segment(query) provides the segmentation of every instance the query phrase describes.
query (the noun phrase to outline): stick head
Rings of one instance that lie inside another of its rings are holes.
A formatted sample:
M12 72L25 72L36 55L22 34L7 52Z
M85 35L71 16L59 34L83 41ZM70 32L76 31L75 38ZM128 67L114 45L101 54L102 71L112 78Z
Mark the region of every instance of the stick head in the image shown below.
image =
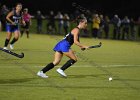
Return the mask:
M102 42L100 42L99 45L100 47L102 44Z
M18 54L20 55L17 57L22 58L24 57L24 53L20 53L22 54Z
M87 48L81 48L82 52L83 51Z

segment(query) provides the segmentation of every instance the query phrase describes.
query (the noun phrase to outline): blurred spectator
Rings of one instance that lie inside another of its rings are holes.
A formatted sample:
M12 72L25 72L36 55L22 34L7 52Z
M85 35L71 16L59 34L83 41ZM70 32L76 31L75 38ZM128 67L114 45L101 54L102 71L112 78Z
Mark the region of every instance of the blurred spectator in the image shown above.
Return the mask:
M86 16L87 17L87 21L90 22L92 22L92 15L93 15L90 10L87 10L86 13L85 17Z
M99 29L98 37L101 38L102 38L102 35L104 27L104 20L103 15L101 15L99 16L100 20Z
M27 35L27 38L29 38L29 28L31 24L31 16L28 12L28 8L25 8L23 12L23 15L22 15L24 22L25 20L26 25L24 26L22 26L21 33L21 38L24 32L25 31Z
M99 18L98 14L94 14L96 15L93 15L93 23L92 30L92 34L94 38L97 38L99 31L100 18Z
M120 33L121 23L120 17L119 19L118 15L114 15L114 16L111 20L112 25L113 23L113 29L114 27L113 32L113 39L118 39L119 41L120 37Z
M88 29L86 28L87 29L82 29L81 32L80 36L84 37L88 37L89 33ZM83 14L79 15L82 17L85 17L85 15Z
M0 12L0 18L2 26L2 31L5 31L6 29L6 17L9 11L7 7L5 6L7 5L3 5Z
M109 29L110 20L108 16L105 16L104 21L104 26L105 38L108 39L109 37L109 33L110 27Z
M140 38L140 16L138 19L138 35Z
M68 14L64 14L64 19L63 17L64 21L64 29L65 35L68 34L68 29L70 25L69 22L70 18L69 18Z
M58 13L55 18L58 20L58 34L62 34L62 28L64 23L63 20L63 16L60 11L59 13L58 11Z
M56 30L55 20L55 16L53 11L50 11L50 13L48 17L47 29L47 33L50 34L50 33L54 33L58 30Z
M1 21L0 19L0 33L2 29Z
M1 11L0 13L0 33L1 31ZM1 2L0 4L0 12L1 10Z
M80 11L76 9L74 13L74 19L75 19L82 14L79 12Z
M123 29L122 36L122 40L127 39L128 41L129 37L129 33L130 21L128 18L128 16L125 16L123 20L122 21Z
M130 30L131 36L131 40L135 40L136 36L136 23L132 17L130 20Z
M42 21L45 17L42 15L41 11L37 11L36 19L37 21L37 33L41 33L42 31Z

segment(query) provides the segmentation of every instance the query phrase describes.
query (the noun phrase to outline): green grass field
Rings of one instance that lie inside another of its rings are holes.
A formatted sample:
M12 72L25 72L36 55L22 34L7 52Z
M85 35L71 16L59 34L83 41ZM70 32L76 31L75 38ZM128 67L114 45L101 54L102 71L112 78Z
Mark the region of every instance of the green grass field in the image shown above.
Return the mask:
M57 66L46 74L50 77L46 80L36 76L37 71L39 71L45 65L53 60L54 51L52 50L54 46L57 42L63 38L62 36L48 35L31 34L30 38L28 40L25 35L14 45L15 49L13 51L17 53L24 52L26 56L22 59L17 58L1 51L0 52L0 100L140 100L140 42L124 41L120 41L99 39L85 38L81 38L81 42L88 45L92 45L97 44L101 41L103 44L102 48L88 50L86 51L81 51L80 48L74 45L72 48L76 53L78 57L78 62L67 70L65 71L68 76L67 78L62 78L57 72L56 74L56 69L65 63L69 58L64 57L61 62L59 66ZM7 33L0 33L0 46L2 47ZM113 77L113 81L108 81L109 76Z

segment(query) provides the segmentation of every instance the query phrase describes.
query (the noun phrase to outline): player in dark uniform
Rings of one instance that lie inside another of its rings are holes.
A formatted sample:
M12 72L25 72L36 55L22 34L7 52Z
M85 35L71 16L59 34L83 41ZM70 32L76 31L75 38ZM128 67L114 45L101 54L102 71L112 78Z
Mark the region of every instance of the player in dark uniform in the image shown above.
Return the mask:
M21 33L21 37L23 36L24 30L26 32L27 36L28 39L29 37L29 28L31 24L31 16L28 12L28 8L26 8L23 10L23 14L22 17L26 24L27 25L22 25Z
M76 20L78 21L78 26L76 28L72 29L72 30L69 34L68 33L64 39L57 43L53 50L55 51L54 57L54 61L50 63L40 71L36 74L39 76L43 78L48 78L48 77L45 73L51 69L55 67L54 66L58 65L60 62L63 56L64 55L70 58L71 59L67 61L62 67L57 69L56 71L61 75L65 77L67 76L64 72L67 68L74 64L77 60L77 58L73 51L72 51L70 47L74 44L73 43L80 47L81 48L88 48L88 46L86 46L80 43L79 40L79 34L81 29L85 29L87 26L87 19L84 17L80 17Z
M14 33L14 37L12 41L10 43L10 48L13 49L13 44L18 40L20 33L19 28L19 24L22 22L24 25L25 23L22 19L22 13L21 12L22 8L22 4L21 3L17 3L15 9L14 8L11 12L10 11L6 17L7 23L6 25L7 35L4 46L4 49L7 49L7 47L12 36L13 31Z

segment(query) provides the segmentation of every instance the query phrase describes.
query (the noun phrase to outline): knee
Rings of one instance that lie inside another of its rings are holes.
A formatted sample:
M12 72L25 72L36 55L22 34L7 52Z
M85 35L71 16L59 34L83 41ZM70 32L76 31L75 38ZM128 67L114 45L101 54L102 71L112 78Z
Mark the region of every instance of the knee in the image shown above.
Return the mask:
M58 65L60 62L61 61L53 61L54 66Z
M11 39L12 35L10 34L8 34L6 38L9 39Z
M14 37L17 41L19 37L19 35L16 35Z
M73 62L77 62L77 58L75 58L70 60L73 60Z

